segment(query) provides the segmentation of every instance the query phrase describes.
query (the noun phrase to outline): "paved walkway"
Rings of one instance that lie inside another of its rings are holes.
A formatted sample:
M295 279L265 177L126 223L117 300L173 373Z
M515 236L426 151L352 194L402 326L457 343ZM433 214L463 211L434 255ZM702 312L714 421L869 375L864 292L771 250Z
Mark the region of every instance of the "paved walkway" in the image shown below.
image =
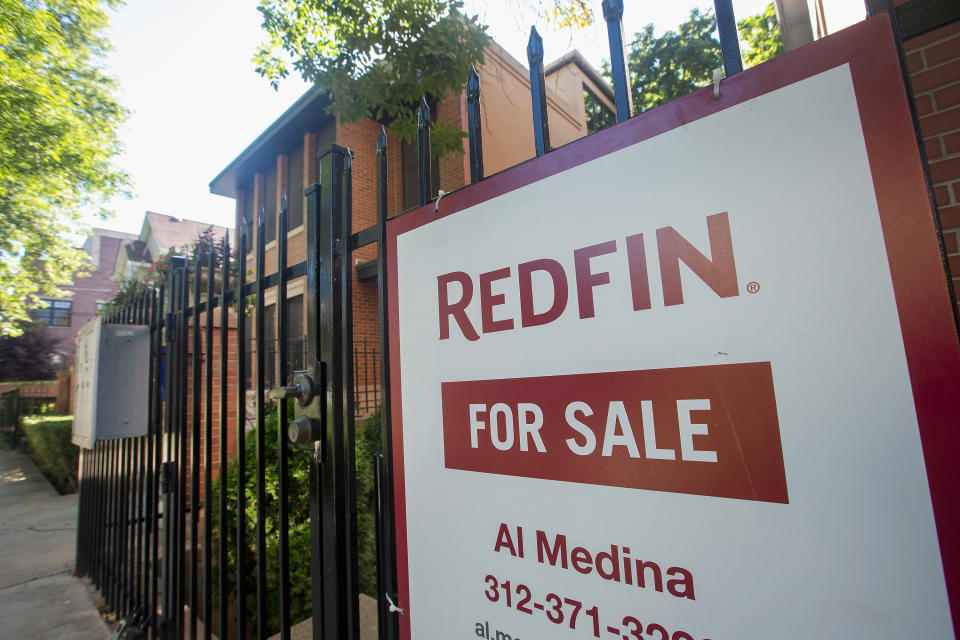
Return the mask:
M80 639L87 640L108 639L111 633L96 611L90 592L84 583L72 575L76 541L77 495L60 496L26 455L7 449L0 449L0 636L6 638L54 640Z

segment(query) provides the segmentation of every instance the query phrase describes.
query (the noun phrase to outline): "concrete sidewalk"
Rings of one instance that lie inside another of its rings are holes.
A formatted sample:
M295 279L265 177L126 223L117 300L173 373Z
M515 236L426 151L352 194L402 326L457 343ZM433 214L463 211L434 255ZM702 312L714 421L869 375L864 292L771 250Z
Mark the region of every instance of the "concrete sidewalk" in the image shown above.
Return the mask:
M74 639L109 639L110 631L97 612L89 591L83 581L73 576L77 521L77 495L60 496L27 456L15 451L0 448L0 636L8 638L47 640Z

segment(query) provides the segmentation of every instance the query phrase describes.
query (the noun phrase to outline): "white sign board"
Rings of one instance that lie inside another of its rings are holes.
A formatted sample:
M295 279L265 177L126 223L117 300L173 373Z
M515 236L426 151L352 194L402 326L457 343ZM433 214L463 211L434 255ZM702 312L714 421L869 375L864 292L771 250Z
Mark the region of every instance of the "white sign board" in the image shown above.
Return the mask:
M889 62L884 23L871 22L768 70L749 72L714 106L705 92L684 100L709 111L642 138L643 117L626 123L620 135L641 138L610 152L589 151L614 139L617 127L598 142L563 148L570 166L526 180L497 175L488 196L443 199L454 211L438 218L430 207L392 223L393 408L403 637L412 638L652 638L657 640L954 637L951 611L920 423L894 258L904 237L891 238L863 106L863 63L843 59L844 41L876 41ZM924 251L934 253L936 238L928 210L893 213L913 216ZM917 186L914 145L904 180ZM956 377L958 363L948 360L944 373ZM807 71L769 77L794 65ZM930 313L946 318L949 304ZM880 86L895 98L903 89Z

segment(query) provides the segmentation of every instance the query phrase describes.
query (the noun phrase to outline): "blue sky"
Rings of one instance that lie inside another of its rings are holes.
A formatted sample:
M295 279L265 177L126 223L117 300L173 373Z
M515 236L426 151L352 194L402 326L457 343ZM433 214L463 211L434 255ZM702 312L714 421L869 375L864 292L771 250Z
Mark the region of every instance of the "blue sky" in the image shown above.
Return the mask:
M209 194L208 182L307 89L299 78L289 78L275 91L255 73L251 58L262 37L255 0L131 0L112 17L110 38L115 48L107 62L110 72L120 80L120 100L132 113L120 132L127 151L116 162L130 173L134 181L134 199L110 202L117 215L108 221L89 220L93 226L138 233L146 210L223 225L233 225L233 200ZM468 6L490 25L490 34L522 62L533 15L506 9L519 0L467 0ZM691 7L713 4L670 0L626 0L624 19L627 37L647 23L654 23L659 31L673 28L685 19ZM608 55L603 19L594 28L579 32L553 32L537 24L544 37L547 61L558 58L571 48L579 48L595 66ZM834 0L838 8L827 16L850 22L863 16L862 0ZM758 13L767 0L733 0L737 16Z

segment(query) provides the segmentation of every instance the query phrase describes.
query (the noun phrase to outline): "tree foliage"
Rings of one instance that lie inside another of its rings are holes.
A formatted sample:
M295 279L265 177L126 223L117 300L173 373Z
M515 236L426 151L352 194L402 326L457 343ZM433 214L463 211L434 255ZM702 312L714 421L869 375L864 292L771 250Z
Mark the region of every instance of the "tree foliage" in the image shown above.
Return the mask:
M332 100L329 110L348 122L373 116L390 124L392 131L406 141L413 141L416 133L416 114L421 96L442 97L462 88L470 65L480 61L489 38L476 18L463 15L461 0L340 0L336 2L290 2L286 0L261 0L259 7L267 39L254 56L257 71L275 85L293 69L306 80L326 89ZM454 127L435 122L433 133L435 153L441 154L461 146L462 133Z
M0 336L0 381L21 380L46 380L55 378L54 357L56 353L56 344L52 336L38 328L25 332L18 336Z
M628 47L628 62L635 112L642 112L688 94L710 83L713 69L723 67L721 45L713 36L717 29L716 19L712 10L703 11L692 9L688 20L679 26L676 31L670 30L659 36L654 36L654 25L648 24L638 33ZM738 22L738 32L745 46L741 51L746 67L754 66L783 52L774 6L771 2L762 14L745 18ZM610 78L609 69L605 68L604 73Z
M128 178L111 163L120 148L116 130L127 114L114 97L115 83L100 67L108 46L103 34L109 20L104 7L118 7L120 0L0 0L0 335L19 335L31 309L39 305L39 297L63 295L58 286L67 284L86 263L87 256L69 241L81 231L79 222L82 211L100 211L104 201L126 190Z
M770 3L762 13L747 17L738 22L739 37L746 46L742 48L744 67L751 67L773 58L783 53L783 44L774 4Z

